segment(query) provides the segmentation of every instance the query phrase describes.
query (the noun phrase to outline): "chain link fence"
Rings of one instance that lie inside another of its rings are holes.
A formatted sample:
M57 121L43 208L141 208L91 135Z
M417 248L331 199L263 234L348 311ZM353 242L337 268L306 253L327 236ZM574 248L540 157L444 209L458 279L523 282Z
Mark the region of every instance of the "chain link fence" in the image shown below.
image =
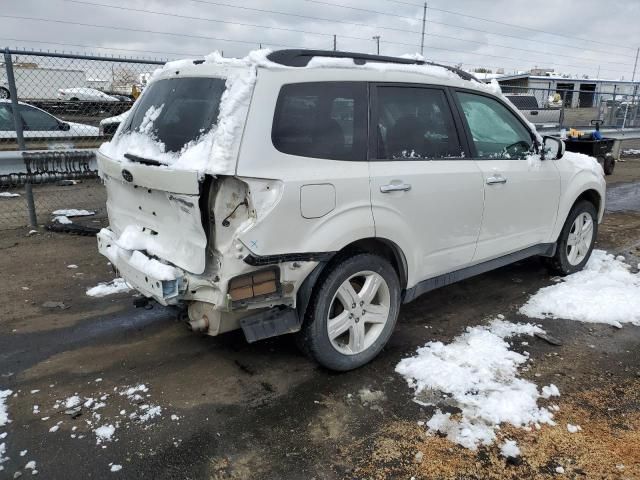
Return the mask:
M640 128L640 97L635 86L630 93L620 92L615 86L604 91L567 89L559 87L555 89L545 88L536 88L501 85L502 91L511 101L540 130L553 130L574 128L579 129L593 129L596 122L603 128Z
M145 86L149 76L165 61L153 60L37 52L5 49L0 68L0 230L47 224L69 229L76 225L100 226L106 219L106 193L97 175L95 151L102 143L110 139Z

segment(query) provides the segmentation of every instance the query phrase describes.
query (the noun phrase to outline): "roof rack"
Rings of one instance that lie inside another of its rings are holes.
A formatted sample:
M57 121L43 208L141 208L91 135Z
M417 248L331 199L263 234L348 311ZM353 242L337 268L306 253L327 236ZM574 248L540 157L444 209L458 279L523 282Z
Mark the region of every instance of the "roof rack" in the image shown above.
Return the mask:
M478 81L476 77L458 68L431 62L420 60L407 58L339 51L325 50L295 49L276 50L269 54L267 58L272 62L291 67L306 67L313 57L346 58L352 59L356 65L363 65L369 62L422 65L430 65L444 68L456 74L462 79L472 81Z

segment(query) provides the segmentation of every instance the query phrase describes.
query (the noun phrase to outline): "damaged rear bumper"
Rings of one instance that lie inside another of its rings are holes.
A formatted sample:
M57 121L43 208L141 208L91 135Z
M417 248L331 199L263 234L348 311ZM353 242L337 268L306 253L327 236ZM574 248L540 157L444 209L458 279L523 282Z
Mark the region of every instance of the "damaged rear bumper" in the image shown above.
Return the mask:
M175 305L181 301L181 292L185 290L186 281L182 271L174 267L175 278L159 277L150 268L146 271L140 267L138 263L132 260L135 251L125 250L117 245L115 233L108 229L102 229L97 235L97 240L99 252L108 258L124 280L146 297L152 298L163 305Z

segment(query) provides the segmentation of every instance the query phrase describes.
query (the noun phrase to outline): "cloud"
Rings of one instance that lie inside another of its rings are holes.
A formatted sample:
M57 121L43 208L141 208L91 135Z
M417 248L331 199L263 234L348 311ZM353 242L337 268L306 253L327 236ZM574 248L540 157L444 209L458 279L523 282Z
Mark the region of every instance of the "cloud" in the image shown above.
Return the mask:
M108 28L0 17L0 42L7 46L81 52L106 53L171 58L204 54L214 50L223 50L226 56L240 56L261 45L273 48L307 48L332 49L334 33L339 49L372 53L376 49L372 35L381 35L381 54L397 55L419 51L422 8L419 0L408 0L413 6L389 0L325 0L348 8L335 7L311 0L248 0L242 3L231 0L186 0L179 2L164 0L133 0L117 3L112 0L86 0L90 5L68 0L24 0L20 2L7 2L0 14L117 27ZM554 1L497 0L490 2L459 0L453 4L429 2L425 55L433 60L473 67L503 68L507 71L526 70L535 66L552 68L556 71L595 75L599 68L601 77L630 79L634 61L635 45L640 43L640 34L636 26L640 15L640 2L629 0L616 2L616 13L609 14L601 0ZM468 15L493 19L510 25L503 25L439 11L439 7ZM509 26L519 25L567 36L551 35ZM165 15L129 10L125 8L159 12Z

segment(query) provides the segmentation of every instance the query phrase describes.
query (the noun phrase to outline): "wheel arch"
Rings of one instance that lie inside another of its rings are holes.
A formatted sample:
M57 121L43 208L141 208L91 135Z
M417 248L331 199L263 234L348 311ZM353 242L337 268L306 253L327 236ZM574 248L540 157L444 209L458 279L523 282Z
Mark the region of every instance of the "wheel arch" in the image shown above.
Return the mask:
M301 325L304 320L307 308L313 292L320 279L331 271L331 268L342 260L353 255L360 253L369 253L380 256L389 261L396 272L400 283L401 291L406 290L408 279L408 268L406 259L404 254L398 245L390 240L376 237L369 237L354 241L345 246L334 254L330 260L319 263L313 271L306 278L297 293L297 308Z
M605 201L604 196L602 191L593 184L591 185L587 185L582 189L570 195L564 196L565 200L568 196L572 200L568 201L561 200L557 218L552 238L549 240L554 242L558 239L564 225L571 211L577 203L584 200L593 204L596 209L599 223L601 221L604 213L604 207Z

